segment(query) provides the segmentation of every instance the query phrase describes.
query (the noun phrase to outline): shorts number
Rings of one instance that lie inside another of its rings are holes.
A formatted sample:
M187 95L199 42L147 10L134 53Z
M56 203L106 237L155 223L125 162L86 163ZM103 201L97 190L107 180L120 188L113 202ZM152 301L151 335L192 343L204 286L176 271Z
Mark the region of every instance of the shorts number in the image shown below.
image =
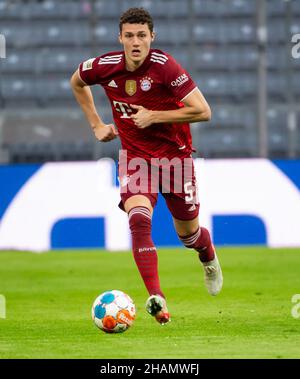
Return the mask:
M193 193L193 187L189 188L191 185L192 187L192 182L188 182L184 184L184 193L186 194L185 199L186 202L191 202L193 199L194 198Z

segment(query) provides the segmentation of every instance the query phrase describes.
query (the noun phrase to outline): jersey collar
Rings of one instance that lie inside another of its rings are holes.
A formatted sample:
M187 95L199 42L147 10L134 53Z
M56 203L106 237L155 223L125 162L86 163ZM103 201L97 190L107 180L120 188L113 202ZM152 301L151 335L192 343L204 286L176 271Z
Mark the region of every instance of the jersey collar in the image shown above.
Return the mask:
M137 70L131 71L127 70L126 67L125 56L125 52L123 52L123 59L124 71L128 74L136 74L141 72L145 70L148 66L150 62L151 52L152 54L152 49L150 49L148 54L141 66L136 69Z

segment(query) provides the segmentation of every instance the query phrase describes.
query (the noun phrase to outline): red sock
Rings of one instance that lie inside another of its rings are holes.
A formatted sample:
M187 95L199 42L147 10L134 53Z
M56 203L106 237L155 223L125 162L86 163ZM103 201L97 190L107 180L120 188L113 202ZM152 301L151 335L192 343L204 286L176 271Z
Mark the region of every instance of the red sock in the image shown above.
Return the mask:
M199 227L197 231L194 233L190 235L186 236L179 236L180 239L186 247L190 248L194 248L199 254L199 258L201 262L207 262L213 260L215 255L214 250L213 244L212 244L209 231L205 228L203 227Z
M151 237L151 214L148 208L140 206L132 208L128 214L129 218L129 222L132 238L132 248L135 261L147 289L150 295L157 294L164 296L160 288L160 285L158 273L158 261L157 252Z

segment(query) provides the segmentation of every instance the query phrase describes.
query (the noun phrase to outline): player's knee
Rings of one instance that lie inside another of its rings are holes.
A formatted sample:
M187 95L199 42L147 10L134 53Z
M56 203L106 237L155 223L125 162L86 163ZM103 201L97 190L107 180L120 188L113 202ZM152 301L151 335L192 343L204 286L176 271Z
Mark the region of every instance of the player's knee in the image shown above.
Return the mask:
M151 233L151 213L149 209L145 207L134 207L129 211L128 215L129 219L129 223L130 229L132 234L137 233Z

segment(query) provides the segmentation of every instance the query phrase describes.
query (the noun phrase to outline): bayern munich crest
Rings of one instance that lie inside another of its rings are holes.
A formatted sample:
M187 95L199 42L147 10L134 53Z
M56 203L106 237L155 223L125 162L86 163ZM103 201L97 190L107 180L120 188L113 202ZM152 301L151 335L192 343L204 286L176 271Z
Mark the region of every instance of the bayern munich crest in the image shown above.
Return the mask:
M151 85L153 82L153 81L150 77L146 77L140 80L140 86L143 91L149 91L151 89Z

